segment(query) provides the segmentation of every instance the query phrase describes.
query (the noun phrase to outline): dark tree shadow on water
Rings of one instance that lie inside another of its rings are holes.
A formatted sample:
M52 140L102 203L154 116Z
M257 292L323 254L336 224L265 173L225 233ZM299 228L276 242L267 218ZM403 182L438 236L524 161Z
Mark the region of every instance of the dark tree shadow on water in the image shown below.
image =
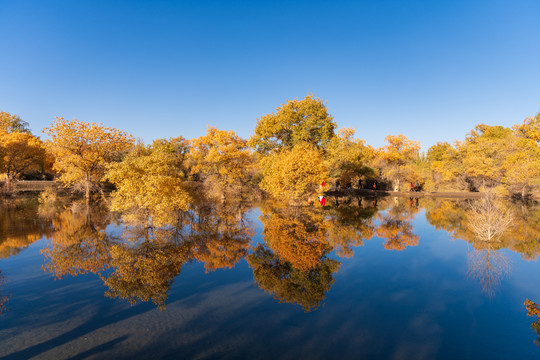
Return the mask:
M117 338L108 342L94 347L73 357L69 358L69 360L81 360L89 357L95 355L99 354L105 351L113 349L115 346L123 341L128 338L127 336L123 336L118 338Z
M0 358L2 360L14 360L27 359L38 356L50 350L68 343L101 328L127 319L131 317L137 316L149 311L148 306L142 304L137 306L117 312L113 314L105 314L106 308L102 309L87 322L65 333L43 342L15 352ZM81 359L112 348L126 339L128 337L121 337L79 354L71 359Z

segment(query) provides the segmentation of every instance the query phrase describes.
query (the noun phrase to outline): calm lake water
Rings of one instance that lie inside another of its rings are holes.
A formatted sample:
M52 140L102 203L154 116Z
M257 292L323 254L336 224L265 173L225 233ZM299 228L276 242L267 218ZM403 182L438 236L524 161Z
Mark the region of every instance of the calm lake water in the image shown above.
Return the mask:
M540 303L540 207L502 202L396 198L327 198L327 206L289 207L277 203L197 205L189 213L173 214L148 229L149 220L140 214L113 214L102 203L87 209L84 203L64 201L54 205L40 205L35 197L4 200L0 206L0 359L131 359L136 358L169 359L539 359L540 349L534 342L539 337L531 326L538 319L526 316L525 299Z

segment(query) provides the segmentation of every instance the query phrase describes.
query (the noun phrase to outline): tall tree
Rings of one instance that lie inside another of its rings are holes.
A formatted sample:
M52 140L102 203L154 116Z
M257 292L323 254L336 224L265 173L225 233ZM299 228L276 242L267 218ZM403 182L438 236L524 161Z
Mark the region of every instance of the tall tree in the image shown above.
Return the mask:
M420 143L417 141L407 139L405 135L398 135L396 136L390 135L385 138L385 140L388 144L379 150L378 154L380 158L380 164L385 177L392 181L394 190L400 190L400 186L403 181L416 177L410 165L414 159L418 157L418 153L420 149Z
M458 150L459 143L454 146L446 142L438 142L429 149L427 155L427 160L431 167L432 175L436 188L449 186L453 189L457 188L460 190L468 188L467 177L463 163L463 153Z
M67 121L62 118L57 118L50 126L42 131L50 136L51 140L46 144L55 157L54 169L60 173L60 180L68 185L82 185L88 203L92 188L99 187L105 174L107 164L119 160L125 152L133 146L134 140L132 136L115 128L104 127L101 123L87 123L76 120Z
M535 141L540 145L540 111L533 117L529 117L524 120L523 124L513 126L514 131L521 136Z
M283 198L288 200L295 199L299 199L307 195L314 193L321 182L327 180L327 171L320 151L312 145L308 143L302 143L289 150L280 151L262 159L263 171L263 179L260 185L262 189L268 192L276 198Z
M519 188L523 200L526 197L530 189L540 181L540 147L533 140L526 138L522 138L515 141L506 149L511 153L507 154L502 164L502 169L504 172L503 180L510 189L515 186Z
M503 171L502 164L506 155L509 142L511 141L512 133L511 129L500 126L492 126L482 124L478 125L469 133L464 142L460 143L460 150L463 154L463 164L467 175L475 184L477 188L495 186L501 182L503 175Z
M139 221L144 220L154 223L146 225L160 225L167 222L171 213L187 210L191 198L185 180L182 157L174 150L176 142L158 141L154 145L132 151L120 162L111 164L105 177L116 186L116 190L112 194L112 210L127 212L127 216L132 216Z
M352 128L343 128L338 131L338 135L332 138L327 147L325 158L330 177L338 179L343 183L353 182L365 177L369 178L376 177L376 171L367 165L368 162L373 160L375 151L371 146L366 145L364 140L354 139L355 130Z
M241 138L232 131L219 130L213 127L208 127L205 135L191 141L192 147L190 153L191 172L198 175L209 182L214 184L222 194L234 188L241 188L247 181L252 163L251 151L247 145L247 141Z
M249 145L262 154L267 154L278 149L290 149L300 143L307 142L318 148L323 149L327 146L330 140L335 136L334 132L336 125L333 120L322 100L311 95L307 95L303 100L289 100L276 109L276 113L265 115L258 119L254 134L250 137Z
M0 131L3 130L10 133L17 132L30 133L27 122L22 120L18 115L13 114L13 115L8 112L0 111Z
M42 171L45 160L45 147L41 140L29 133L23 132L12 132L10 133L0 130L0 172L4 172L9 180L19 176L25 171L35 168Z

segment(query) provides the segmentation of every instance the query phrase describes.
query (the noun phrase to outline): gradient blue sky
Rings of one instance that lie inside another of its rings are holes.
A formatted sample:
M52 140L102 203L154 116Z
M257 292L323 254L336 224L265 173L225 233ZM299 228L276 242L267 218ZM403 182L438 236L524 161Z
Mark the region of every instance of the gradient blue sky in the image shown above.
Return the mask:
M386 135L402 133L421 142L424 150L438 141L461 140L477 123L510 126L540 111L540 1L472 1L68 1L0 1L0 110L16 113L29 122L33 132L38 134L57 116L104 124L122 129L150 143L152 139L182 135L189 139L203 134L207 125L235 131L243 137L250 137L259 116L272 112L286 100L312 93L325 101L339 127L355 127L358 137L377 147L382 146Z

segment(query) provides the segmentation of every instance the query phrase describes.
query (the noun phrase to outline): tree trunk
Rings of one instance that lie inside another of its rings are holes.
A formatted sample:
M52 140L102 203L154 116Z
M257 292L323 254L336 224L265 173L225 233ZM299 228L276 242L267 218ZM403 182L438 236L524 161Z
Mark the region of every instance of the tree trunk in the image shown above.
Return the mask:
M87 178L87 181L85 183L85 195L87 206L90 202L90 183Z
M400 181L399 179L395 179L394 182L394 191L399 191L400 187Z
M9 195L11 194L13 189L12 188L12 183L13 177L8 174L7 173L5 180L4 186L5 194Z

